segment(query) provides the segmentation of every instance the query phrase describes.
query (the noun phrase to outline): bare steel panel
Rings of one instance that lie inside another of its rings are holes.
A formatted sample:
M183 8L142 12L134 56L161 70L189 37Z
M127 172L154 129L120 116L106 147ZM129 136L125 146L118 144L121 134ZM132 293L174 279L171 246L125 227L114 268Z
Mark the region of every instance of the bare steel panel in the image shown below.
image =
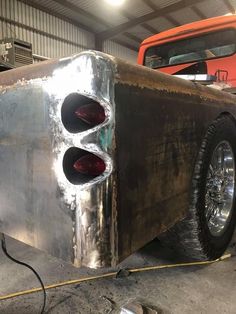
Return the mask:
M101 53L89 51L67 59L46 62L42 64L9 71L0 75L0 198L0 231L58 257L69 260L76 266L85 265L92 267L114 265L184 217L187 212L192 188L191 177L201 141L209 124L223 112L235 116L235 96L220 92L139 66L135 66ZM98 102L104 107L107 118L103 123L86 131L71 133L64 127L61 117L61 108L64 100L70 93L77 93L88 97ZM106 171L100 176L86 183L74 185L68 181L63 170L63 160L65 153L70 147L77 147L99 155L106 162Z

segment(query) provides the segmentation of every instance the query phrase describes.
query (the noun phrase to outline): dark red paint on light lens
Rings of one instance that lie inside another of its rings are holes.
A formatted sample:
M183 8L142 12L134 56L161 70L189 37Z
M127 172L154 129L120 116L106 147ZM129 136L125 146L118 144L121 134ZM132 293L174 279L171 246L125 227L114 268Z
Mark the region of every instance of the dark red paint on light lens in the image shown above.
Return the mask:
M93 154L87 154L83 156L76 161L73 166L76 171L82 174L94 176L96 176L100 175L105 171L106 167L105 163L102 159L97 156Z
M105 121L105 112L103 107L99 104L95 102L91 102L80 107L75 111L76 116L85 122L93 126L97 125Z

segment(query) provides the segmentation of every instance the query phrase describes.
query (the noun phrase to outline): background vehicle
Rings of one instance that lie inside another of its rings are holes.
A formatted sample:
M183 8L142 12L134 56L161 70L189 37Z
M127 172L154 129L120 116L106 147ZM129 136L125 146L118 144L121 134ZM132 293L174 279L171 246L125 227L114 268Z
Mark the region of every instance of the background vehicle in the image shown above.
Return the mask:
M143 41L140 48L138 58L138 63L160 71L166 73L174 75L181 74L202 74L215 75L218 82L222 81L232 87L236 87L236 73L232 64L236 64L236 58L235 54L236 48L236 16L221 16L195 22L178 27L169 30L153 36Z
M88 51L72 57L12 70L0 74L0 128L1 145L0 174L2 179L0 183L1 204L0 209L0 231L79 266L83 265L94 267L114 265L165 231L174 236L173 244L192 258L211 259L221 255L231 238L235 224L235 205L236 115L235 96L139 66L130 64L99 52ZM144 60L144 45L141 46L139 60Z

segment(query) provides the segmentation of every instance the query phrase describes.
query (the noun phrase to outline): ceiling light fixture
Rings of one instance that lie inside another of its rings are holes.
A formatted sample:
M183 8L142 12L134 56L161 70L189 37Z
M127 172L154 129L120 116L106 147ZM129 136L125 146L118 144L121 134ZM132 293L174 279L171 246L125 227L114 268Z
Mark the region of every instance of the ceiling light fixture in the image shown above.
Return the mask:
M105 0L106 2L114 6L118 6L122 5L125 1L126 0Z

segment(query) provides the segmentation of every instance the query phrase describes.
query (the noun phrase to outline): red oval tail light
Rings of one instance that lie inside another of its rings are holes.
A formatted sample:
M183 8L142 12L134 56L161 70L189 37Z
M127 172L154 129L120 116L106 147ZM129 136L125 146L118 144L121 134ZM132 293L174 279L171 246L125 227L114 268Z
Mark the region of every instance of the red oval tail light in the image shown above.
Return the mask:
M75 111L76 116L85 122L93 126L97 125L105 121L105 112L103 107L99 104L95 102L91 102L80 107Z
M76 161L73 166L76 171L82 174L94 176L96 176L100 175L105 171L106 167L105 163L102 159L97 156L93 154L87 154L83 156Z

